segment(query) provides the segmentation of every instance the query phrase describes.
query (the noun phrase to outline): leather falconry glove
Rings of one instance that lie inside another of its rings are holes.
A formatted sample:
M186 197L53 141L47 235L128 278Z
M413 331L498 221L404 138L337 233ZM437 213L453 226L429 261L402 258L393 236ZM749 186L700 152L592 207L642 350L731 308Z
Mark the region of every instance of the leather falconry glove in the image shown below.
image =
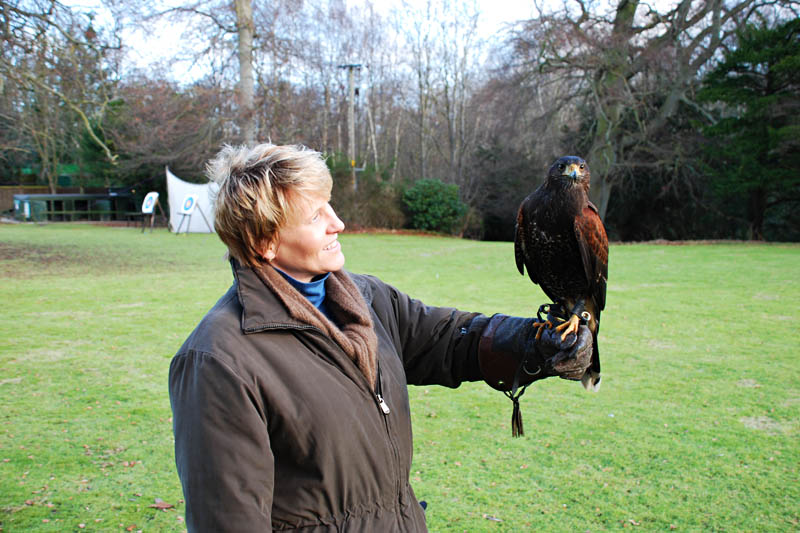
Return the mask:
M519 400L528 385L538 380L553 376L579 381L590 364L592 352L592 335L587 326L581 325L577 335L569 334L562 342L561 333L552 328L542 328L540 339L535 339L540 329L533 325L541 321L534 318L523 318L497 314L492 316L482 333L479 343L478 356L480 368L485 381L492 387L503 392L515 403L512 418L512 436L524 435Z

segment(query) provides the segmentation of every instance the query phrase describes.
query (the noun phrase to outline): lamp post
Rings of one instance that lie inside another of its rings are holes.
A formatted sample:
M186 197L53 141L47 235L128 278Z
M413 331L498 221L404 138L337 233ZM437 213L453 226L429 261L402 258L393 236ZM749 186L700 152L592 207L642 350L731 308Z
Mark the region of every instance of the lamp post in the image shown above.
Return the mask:
M352 188L354 192L357 191L357 184L355 168L355 119L354 100L355 96L354 73L355 70L361 70L362 64L345 64L339 66L339 68L348 69L348 89L349 93L348 100L348 156L350 163Z

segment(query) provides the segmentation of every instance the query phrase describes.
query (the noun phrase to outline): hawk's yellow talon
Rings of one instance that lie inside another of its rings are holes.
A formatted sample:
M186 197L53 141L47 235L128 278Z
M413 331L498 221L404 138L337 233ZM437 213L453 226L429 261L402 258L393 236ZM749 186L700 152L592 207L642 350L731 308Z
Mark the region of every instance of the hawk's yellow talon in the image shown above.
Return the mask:
M561 336L561 340L564 341L567 336L571 333L577 334L580 322L580 319L577 315L573 314L568 321L566 321L555 328L557 332L558 331L562 332Z
M549 320L544 322L535 322L531 325L538 330L534 339L539 340L541 337L544 328L552 328L552 324Z

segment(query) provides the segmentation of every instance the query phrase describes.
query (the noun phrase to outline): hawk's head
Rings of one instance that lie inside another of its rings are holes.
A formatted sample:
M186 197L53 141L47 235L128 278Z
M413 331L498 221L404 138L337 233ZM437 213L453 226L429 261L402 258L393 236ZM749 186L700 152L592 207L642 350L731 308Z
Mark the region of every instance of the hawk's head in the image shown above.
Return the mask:
M576 185L580 185L588 190L590 179L590 171L587 162L578 156L564 156L555 161L549 170L547 180L557 180L568 186Z

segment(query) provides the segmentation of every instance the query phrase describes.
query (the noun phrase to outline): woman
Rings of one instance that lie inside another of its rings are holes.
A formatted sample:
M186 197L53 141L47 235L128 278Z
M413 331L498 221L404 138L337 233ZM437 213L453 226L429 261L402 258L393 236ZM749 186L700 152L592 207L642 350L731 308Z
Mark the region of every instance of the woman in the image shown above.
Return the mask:
M516 376L520 385L552 374L575 380L582 375L592 351L587 328L562 346L553 340L548 347L534 340L533 320L496 315L492 317L445 308L428 307L373 277L348 273L338 235L345 227L329 204L332 179L320 154L301 147L264 144L251 148L226 147L208 166L209 177L220 184L215 210L215 229L228 248L234 275L233 286L206 315L175 356L170 367L169 386L174 419L176 464L185 495L187 525L190 531L426 531L424 514L409 483L412 443L407 384L458 387L461 382L484 380L506 391Z

